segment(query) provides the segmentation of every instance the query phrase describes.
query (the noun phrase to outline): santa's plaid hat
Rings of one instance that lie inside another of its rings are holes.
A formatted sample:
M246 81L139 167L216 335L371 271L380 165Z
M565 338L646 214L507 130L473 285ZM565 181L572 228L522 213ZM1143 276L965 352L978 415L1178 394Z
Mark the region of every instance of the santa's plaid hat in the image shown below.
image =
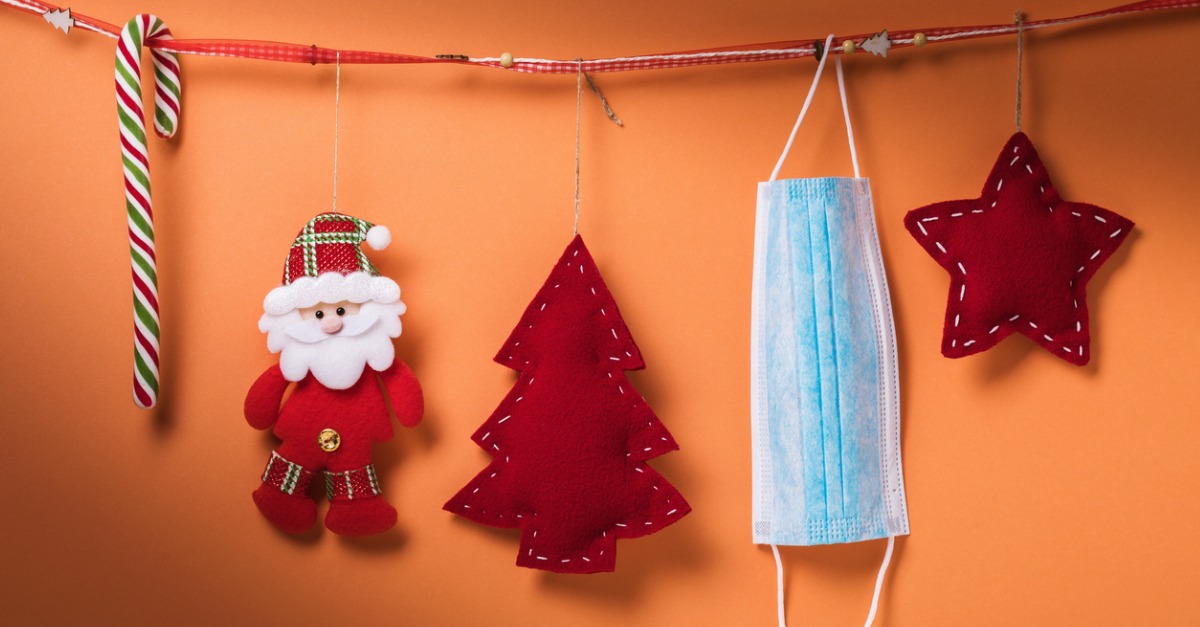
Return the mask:
M400 293L398 285L391 279L381 276L360 246L365 241L373 250L382 250L390 244L391 236L388 228L340 213L323 213L310 220L296 237L288 253L283 273L283 284L270 292L264 301L264 310L270 315L280 315L298 308L310 307L318 303L363 302L395 303L399 301Z

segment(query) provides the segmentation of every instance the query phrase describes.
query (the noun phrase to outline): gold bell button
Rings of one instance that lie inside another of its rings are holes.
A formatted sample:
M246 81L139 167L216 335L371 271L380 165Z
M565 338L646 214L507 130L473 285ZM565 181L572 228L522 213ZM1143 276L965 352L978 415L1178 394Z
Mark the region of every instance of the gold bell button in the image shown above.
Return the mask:
M339 448L341 441L340 435L334 429L324 429L319 434L317 439L319 447L326 452L333 452Z

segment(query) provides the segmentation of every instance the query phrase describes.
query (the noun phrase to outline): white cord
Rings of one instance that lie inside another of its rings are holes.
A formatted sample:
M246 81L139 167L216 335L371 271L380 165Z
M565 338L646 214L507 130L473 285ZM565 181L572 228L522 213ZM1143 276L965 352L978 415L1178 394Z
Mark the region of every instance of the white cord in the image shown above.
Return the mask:
M771 546L775 561L777 580L777 603L778 623L779 627L786 627L786 622L784 596L784 584L782 562L778 548L774 543Z
M864 627L871 627L876 617L883 584L893 553L895 541L895 536L889 536L884 557L876 579L871 606ZM786 627L783 568L780 554L777 545L771 544L776 567L777 589L777 611L779 627Z
M825 41L825 53L821 58L816 72L801 111L788 139L784 149L771 174L769 181L775 181L783 164L791 149L800 126L810 106L824 68L825 61L830 55L829 48L835 35L830 34ZM850 120L847 103L844 75L841 58L836 56L835 61L841 102L855 178L859 178L860 173L852 126Z
M811 103L827 60L830 55L829 47L835 35L830 34L825 41L824 48L825 52L821 57L816 72L800 113L788 139L784 149L777 162L770 176L769 181L775 181L786 158L791 149L796 135Z
M871 607L865 623L865 627L870 627L876 616L883 583L893 552L895 540L895 536L888 536L888 541L885 555L876 580Z
M854 173L854 178L860 178L859 164L858 163L853 132L848 111L846 92L844 78L842 61L840 56L834 58L835 59L840 96L847 132Z

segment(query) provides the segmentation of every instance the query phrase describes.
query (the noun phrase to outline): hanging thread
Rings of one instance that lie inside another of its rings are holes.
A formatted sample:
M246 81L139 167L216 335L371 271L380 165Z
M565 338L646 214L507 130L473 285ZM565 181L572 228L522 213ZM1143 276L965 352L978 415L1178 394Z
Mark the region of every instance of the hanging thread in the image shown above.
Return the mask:
M574 208L574 225L573 234L578 236L580 213L580 149L581 127L581 102L582 96L583 58L577 58L577 93L575 131L575 185Z
M1019 10L1014 14L1014 19L1017 25L1017 72L1016 95L1016 108L1015 117L1016 131L1020 132L1022 127L1021 114L1022 90L1023 41L1024 19L1023 13Z
M340 116L340 52L338 52L336 60L335 83L335 136L333 166L333 202L332 213L338 213L337 204L338 155Z
M619 126L623 127L623 122L615 113L611 107L607 99L589 74L584 71L583 75L586 80L589 87L598 97L605 113L610 119Z

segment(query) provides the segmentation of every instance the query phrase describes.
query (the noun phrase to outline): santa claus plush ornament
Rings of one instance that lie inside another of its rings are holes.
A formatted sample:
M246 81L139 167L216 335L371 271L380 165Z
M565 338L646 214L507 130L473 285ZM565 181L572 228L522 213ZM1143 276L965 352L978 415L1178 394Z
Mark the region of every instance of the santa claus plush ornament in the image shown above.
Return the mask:
M316 503L309 495L310 484L319 474L330 502L324 525L337 534L355 536L379 533L395 526L397 511L383 499L372 459L372 445L393 437L387 399L401 424L413 428L423 416L423 399L420 385L410 369L396 357L392 340L401 334L400 316L406 311L397 283L378 273L360 246L364 242L377 251L391 243L388 229L340 213L323 213L308 222L295 239L287 257L281 285L268 292L258 328L266 333L269 351L280 354L280 361L258 377L245 399L244 412L248 423L256 429L271 428L282 442L269 459L259 487L251 495L260 512L273 524L286 533L302 533L316 522ZM296 384L286 402L281 402L289 384Z

